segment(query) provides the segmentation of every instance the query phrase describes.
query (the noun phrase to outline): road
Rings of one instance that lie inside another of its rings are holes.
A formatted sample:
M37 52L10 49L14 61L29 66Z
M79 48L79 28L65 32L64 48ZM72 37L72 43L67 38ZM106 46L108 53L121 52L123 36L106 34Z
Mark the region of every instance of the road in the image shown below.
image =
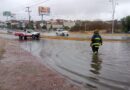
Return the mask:
M102 38L105 39L119 40L130 40L130 35L126 35L126 34L120 36L118 35L109 35L111 36L107 35L101 34ZM83 34L77 33L71 33L70 32L69 37L76 38L81 38L85 39L83 38L87 39L92 37L92 35L90 34L85 34L81 33ZM56 35L55 31L50 31L52 32L41 32L41 35L46 36L56 36ZM0 33L8 33L8 31L13 33L15 31L11 30L0 30ZM6 36L5 35L5 37L6 37ZM14 37L14 36L13 35L13 37ZM16 37L15 36L15 38L16 38Z
M41 58L39 62L40 62L47 65L46 66L58 72L72 80L83 85L85 87L90 89L88 90L130 90L130 56L130 43L128 42L104 42L99 51L99 54L95 56L92 52L90 46L90 42L76 41L55 40L49 40L45 39L38 41L23 41L19 43L21 43L21 47L31 53L35 56L39 58ZM4 35L1 37L7 38L9 37ZM9 36L10 40L12 36Z
M130 57L129 59L130 53L130 43L125 43L117 42L111 43L113 42L104 42L103 46L100 48L99 55L96 56L92 54L92 52L88 42L74 41L70 41L52 40L43 40L39 41L33 41L22 42L21 46L25 49L30 52L34 55L40 58L43 58L43 61L40 62L46 64L47 66L52 68L74 81L84 85L87 88L94 90L130 90L130 61L129 63Z

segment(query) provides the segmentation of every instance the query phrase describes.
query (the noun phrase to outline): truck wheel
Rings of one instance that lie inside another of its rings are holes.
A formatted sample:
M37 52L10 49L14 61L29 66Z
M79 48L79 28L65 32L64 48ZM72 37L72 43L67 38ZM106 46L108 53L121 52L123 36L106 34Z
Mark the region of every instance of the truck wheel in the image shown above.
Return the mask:
M35 40L35 35L32 35L32 39Z
M38 41L40 39L40 35L39 34L35 36Z
M24 36L24 40L27 40L27 36Z
M62 36L65 36L64 32L63 34L62 32Z
M40 34L38 34L38 40L40 40Z
M19 40L22 40L23 38L23 36L19 36Z
M68 36L69 36L69 34L65 35Z

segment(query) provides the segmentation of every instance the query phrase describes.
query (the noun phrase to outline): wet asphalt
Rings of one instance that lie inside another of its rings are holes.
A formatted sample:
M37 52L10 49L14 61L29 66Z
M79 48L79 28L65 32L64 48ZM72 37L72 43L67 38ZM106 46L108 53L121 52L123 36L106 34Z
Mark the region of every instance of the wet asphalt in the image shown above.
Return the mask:
M130 90L130 43L126 42L127 43L117 42L105 42L104 41L103 46L100 47L99 54L97 55L93 55L93 54L90 47L90 42L74 41L54 40L41 40L39 41L29 41L21 42L21 47L30 52L34 55L40 58L41 61L40 62L47 65L47 66L52 68L63 75L67 76L70 79L78 83L82 84L85 88L89 88L89 90Z

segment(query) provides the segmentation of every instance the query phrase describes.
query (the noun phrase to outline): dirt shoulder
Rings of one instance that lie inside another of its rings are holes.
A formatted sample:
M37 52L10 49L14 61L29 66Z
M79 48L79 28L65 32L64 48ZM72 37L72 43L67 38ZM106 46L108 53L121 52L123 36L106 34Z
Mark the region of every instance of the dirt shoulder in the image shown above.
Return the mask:
M5 48L4 50L6 43L6 41L2 39L0 39L0 60L1 60L3 55L5 51Z
M55 36L41 36L41 38L46 39L50 39L63 40L69 40L82 41L91 41L91 39L89 38L81 38L69 37ZM103 39L103 41L108 42L130 42L130 40L122 40L118 39L120 40L116 39Z
M39 62L38 58L37 58L33 56L28 52L27 52L20 48L20 46L14 41L6 41L6 45L4 44L3 46L5 51L3 55L3 57L0 61L0 90L81 90L81 88L80 87L76 85L71 82L70 82L64 77L56 73L56 72L49 69ZM0 40L0 46L2 46L1 39ZM5 42L4 39L3 42Z
M100 33L101 35L108 36L130 36L130 34L124 33L113 33L115 34L107 33ZM69 32L72 34L80 34L83 35L81 34L85 35L83 34L89 35L93 35L93 31L91 32Z

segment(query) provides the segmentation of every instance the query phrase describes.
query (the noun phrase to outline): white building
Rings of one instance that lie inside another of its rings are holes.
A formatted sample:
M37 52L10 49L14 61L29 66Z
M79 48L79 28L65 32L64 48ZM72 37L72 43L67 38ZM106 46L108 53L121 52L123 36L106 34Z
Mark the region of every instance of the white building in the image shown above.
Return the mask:
M52 28L50 27L54 28L52 29L63 28L63 22L59 22L56 20L51 20L47 22L47 29Z
M70 28L74 26L75 26L75 22L73 21L64 21L63 24L64 26L68 26Z
M4 28L6 26L5 22L0 21L0 28Z
M58 20L53 20L47 21L47 29L51 28L52 26L53 29L62 28L65 26L69 27L70 28L74 26L75 26L75 22L73 21L64 20L60 19L56 19Z

